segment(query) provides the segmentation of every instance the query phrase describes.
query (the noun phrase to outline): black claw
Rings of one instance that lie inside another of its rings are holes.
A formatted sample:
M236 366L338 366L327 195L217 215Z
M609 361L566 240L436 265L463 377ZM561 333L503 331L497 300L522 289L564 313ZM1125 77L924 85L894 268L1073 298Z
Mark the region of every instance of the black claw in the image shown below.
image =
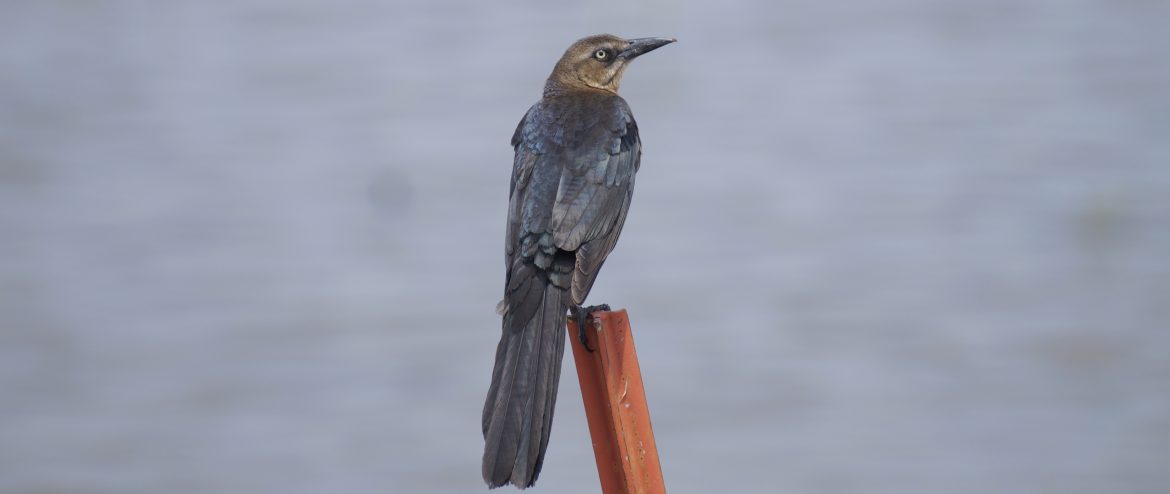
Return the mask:
M587 337L586 329L586 325L579 322L578 325L578 336L579 340L582 345L588 352L593 353L594 349L590 347ZM584 319L587 321L588 319Z
M586 331L587 325L592 323L592 313L598 311L611 311L607 303L586 307L577 307L574 314L578 324L578 336L580 341L585 349L591 353L595 350L589 346Z
M579 306L574 309L574 318L576 319L578 328L578 338L584 348L591 353L595 350L589 346L587 338L586 328L590 321L590 315L589 308L584 308Z

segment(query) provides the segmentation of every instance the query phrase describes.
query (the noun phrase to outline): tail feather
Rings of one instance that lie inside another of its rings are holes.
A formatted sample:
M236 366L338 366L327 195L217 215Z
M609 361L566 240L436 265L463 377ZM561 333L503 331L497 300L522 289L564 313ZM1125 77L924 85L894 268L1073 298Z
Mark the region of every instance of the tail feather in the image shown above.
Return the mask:
M559 381L559 375L564 349L566 311L568 306L568 290L549 284L544 276L531 276L521 283L529 285L520 289L522 303L510 304L504 319L503 333L497 349L495 366L483 414L485 445L482 476L491 488L513 483L521 488L531 486L538 476L547 445ZM530 273L513 273L522 276Z

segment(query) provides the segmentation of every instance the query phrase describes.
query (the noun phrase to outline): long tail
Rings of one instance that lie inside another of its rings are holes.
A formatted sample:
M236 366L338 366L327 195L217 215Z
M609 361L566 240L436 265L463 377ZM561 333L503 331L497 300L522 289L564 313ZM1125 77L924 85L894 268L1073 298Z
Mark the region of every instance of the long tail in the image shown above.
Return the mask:
M485 445L482 468L483 479L493 488L511 483L521 488L532 486L540 471L547 446L557 392L564 347L566 315L569 299L567 290L551 284L544 273L530 265L512 273L503 322L503 333L498 346L492 379L482 416Z

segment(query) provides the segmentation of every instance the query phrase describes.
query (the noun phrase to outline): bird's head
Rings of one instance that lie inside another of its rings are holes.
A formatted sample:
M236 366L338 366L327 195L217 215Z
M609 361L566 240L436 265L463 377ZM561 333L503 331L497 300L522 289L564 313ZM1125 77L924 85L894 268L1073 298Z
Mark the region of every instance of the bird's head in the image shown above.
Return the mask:
M634 58L677 40L670 38L648 38L626 39L611 35L603 34L580 39L568 48L553 70L546 86L546 91L553 91L576 88L591 88L617 93L623 73Z

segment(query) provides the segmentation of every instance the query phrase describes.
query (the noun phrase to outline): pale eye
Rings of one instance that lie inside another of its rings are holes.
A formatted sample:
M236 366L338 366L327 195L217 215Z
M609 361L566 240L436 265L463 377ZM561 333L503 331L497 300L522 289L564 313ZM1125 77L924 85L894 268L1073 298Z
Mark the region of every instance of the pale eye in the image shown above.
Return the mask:
M604 61L608 58L609 54L608 50L602 49L595 51L594 57L598 60Z

